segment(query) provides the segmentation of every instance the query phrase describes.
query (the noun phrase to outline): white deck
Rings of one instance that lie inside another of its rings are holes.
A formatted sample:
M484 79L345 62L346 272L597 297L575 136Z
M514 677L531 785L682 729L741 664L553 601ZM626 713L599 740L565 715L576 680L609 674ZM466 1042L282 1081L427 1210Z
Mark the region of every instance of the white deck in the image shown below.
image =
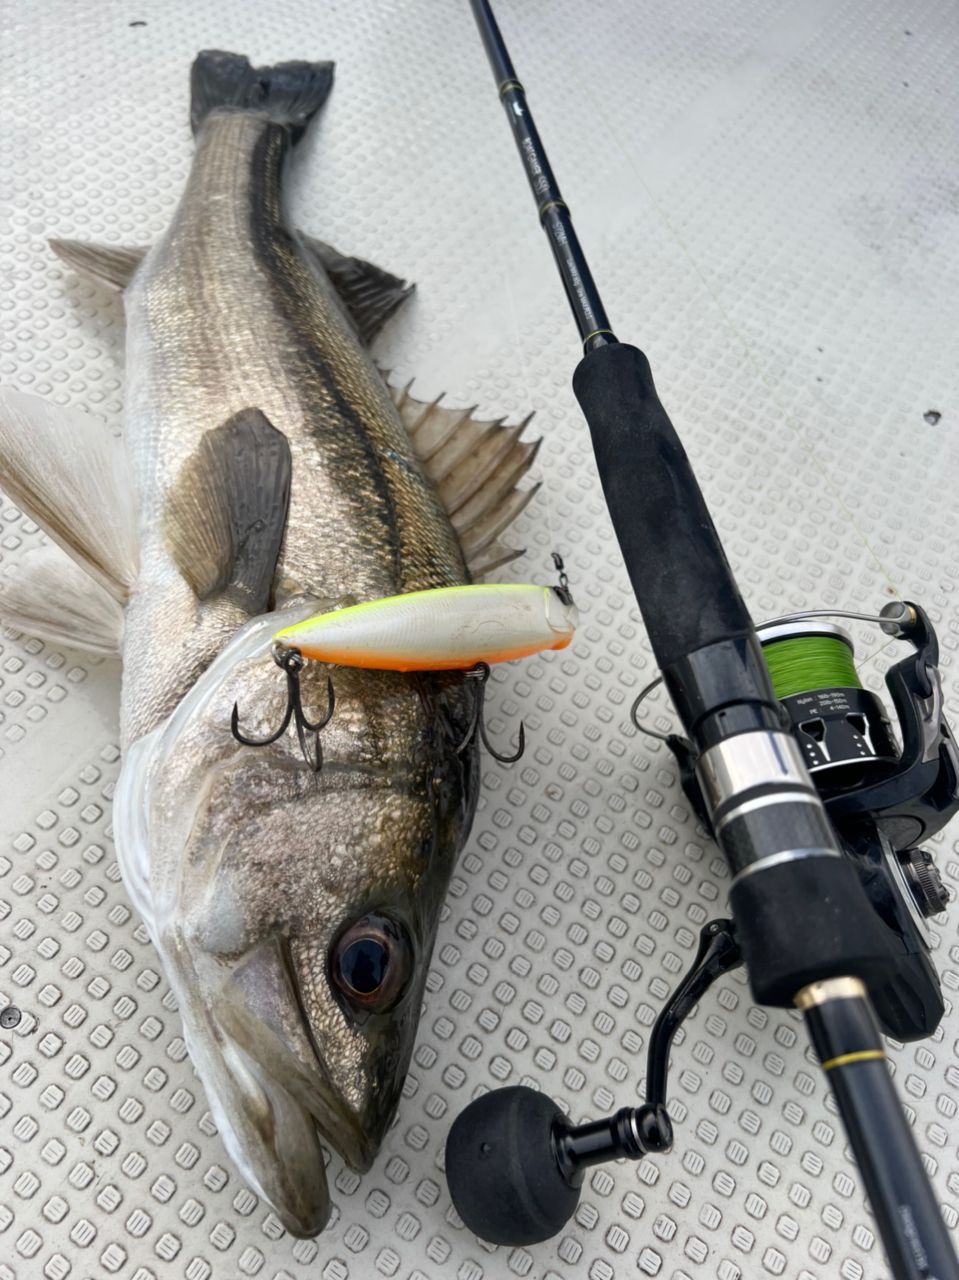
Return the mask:
M415 299L379 342L381 360L421 393L512 415L539 409L543 490L520 524L529 553L514 576L546 580L550 548L563 550L585 620L573 650L498 671L493 729L505 734L525 716L530 750L511 772L488 762L483 805L451 890L406 1096L380 1159L362 1180L332 1161L336 1220L316 1242L292 1241L233 1172L209 1118L157 960L120 886L107 826L116 771L116 666L0 633L0 1000L26 1012L18 1029L0 1035L0 1280L275 1278L466 1280L634 1277L877 1279L887 1272L836 1117L795 1016L754 1008L740 974L703 1002L674 1053L675 1151L667 1158L595 1172L567 1233L532 1250L487 1250L453 1215L439 1163L450 1120L480 1086L529 1080L585 1118L637 1099L647 1030L709 915L723 912L727 880L720 857L691 819L667 752L628 727L629 700L653 671L569 385L578 346L464 0L345 3L23 0L0 11L0 380L119 420L122 390L122 308L64 270L44 245L46 234L144 244L167 224L189 168L188 65L201 47L233 48L256 59L335 57L338 86L295 169L292 203L302 227L419 282ZM499 0L497 12L617 331L643 346L702 482L755 616L829 605L872 611L898 592L924 602L940 628L947 691L959 719L959 237L959 19L947 1L807 0L584 5L567 0ZM891 1051L897 1077L951 1224L959 1215L957 1016L952 1011L932 1042ZM937 962L950 1003L959 984L958 903L938 928ZM38 531L4 500L0 552L5 567L39 539ZM890 655L870 629L855 627L863 676L877 690ZM945 881L959 888L956 826L938 848Z

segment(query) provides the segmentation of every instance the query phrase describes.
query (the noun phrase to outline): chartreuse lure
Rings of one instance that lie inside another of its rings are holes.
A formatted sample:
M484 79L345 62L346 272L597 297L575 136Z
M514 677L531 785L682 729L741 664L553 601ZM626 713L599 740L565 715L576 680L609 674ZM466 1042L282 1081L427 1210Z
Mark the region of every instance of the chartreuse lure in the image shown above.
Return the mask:
M541 651L563 649L572 642L579 615L567 591L542 585L476 584L421 591L375 600L313 617L277 632L272 641L281 650L297 650L305 659L358 668L401 671L468 670L477 666L519 659Z
M468 733L456 747L458 754L478 735L489 752L501 763L514 763L524 753L525 733L521 723L516 750L511 755L498 752L489 741L482 717L484 690L491 664L522 658L544 650L565 648L572 642L579 615L569 591L561 557L553 553L560 576L559 587L512 584L455 586L392 596L321 614L279 630L272 638L272 654L287 679L287 705L281 724L265 738L251 738L239 728L239 707L234 705L231 728L234 737L245 746L265 746L278 740L293 723L305 759L317 773L323 765L318 733L332 718L336 703L332 680L327 679L328 705L318 721L309 720L301 702L300 673L307 660L355 668L403 672L461 671L476 681L476 700ZM313 737L313 749L308 748L308 733Z

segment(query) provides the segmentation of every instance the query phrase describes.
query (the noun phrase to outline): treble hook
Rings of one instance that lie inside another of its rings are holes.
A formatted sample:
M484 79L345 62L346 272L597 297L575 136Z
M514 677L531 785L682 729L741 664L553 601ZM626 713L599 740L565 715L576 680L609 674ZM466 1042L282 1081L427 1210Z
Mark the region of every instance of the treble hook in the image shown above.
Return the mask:
M479 682L474 701L474 705L469 727L465 736L455 750L458 755L463 753L478 736L489 754L501 764L511 764L517 762L525 752L525 728L522 720L520 724L516 752L511 755L500 754L492 745L487 735L483 713L486 685L491 673L490 666L484 662L479 662L465 673L467 678Z
M322 751L319 734L332 717L335 707L335 695L332 681L327 677L328 699L328 708L320 720L314 723L307 718L302 705L300 682L300 674L306 661L298 649L274 644L271 651L275 662L285 674L287 683L287 704L283 719L276 731L265 738L255 739L247 737L240 732L238 703L234 703L231 721L231 731L235 739L244 746L256 747L267 746L277 741L287 730L293 720L301 751L306 762L314 773L319 773L322 767ZM306 738L307 730L314 735L314 751L311 757Z

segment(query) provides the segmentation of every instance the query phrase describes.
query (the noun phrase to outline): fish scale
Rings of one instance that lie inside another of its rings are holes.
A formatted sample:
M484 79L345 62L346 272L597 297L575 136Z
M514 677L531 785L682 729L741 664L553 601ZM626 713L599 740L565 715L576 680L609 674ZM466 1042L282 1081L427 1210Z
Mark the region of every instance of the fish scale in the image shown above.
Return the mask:
M243 755L208 723L180 744L168 787L158 787L157 814L178 812L193 776L211 776L197 806L188 849L151 847L151 890L167 912L154 926L193 1034L210 1041L204 1074L224 1107L235 1158L296 1231L311 1234L327 1212L314 1141L301 1142L304 1100L321 1133L355 1164L367 1164L394 1109L415 1029L415 985L400 1013L359 1027L329 990L325 961L337 933L372 903L400 915L417 950L428 957L436 915L415 905L436 879L443 888L471 815L473 761L464 762L461 793L425 862L418 856L431 823L428 788L415 776L378 790L350 770L359 765L392 779L400 762L421 755L420 739L434 740L431 703L407 686L350 673L338 679L339 714L325 741L327 768L316 792L304 791L299 774ZM215 112L201 126L191 179L169 233L146 258L126 295L131 370L128 440L145 488L157 480L144 526L145 559L137 594L143 608L129 611L124 658L134 677L124 689L125 724L145 732L135 709L147 705L160 723L243 619L222 598L185 598L183 577L169 544L169 522L190 517L177 492L200 439L239 410L254 405L287 440L291 470L289 504L272 593L279 607L298 599L330 605L404 589L409 581L464 582L465 564L448 519L421 474L393 402L320 267L307 261L284 221L279 197L282 165L290 143L284 127L255 112ZM289 1001L299 1014L315 1060L306 1066L295 1015L283 1021L282 1047L262 1032L264 982L275 1004L275 945L279 939ZM243 992L241 1014L233 1013L232 1037L245 1053L240 1071L216 1053L224 1022L212 1011L231 989ZM234 696L255 719L272 718L276 691L260 669ZM192 609L192 626L178 625L184 644L157 647L156 607L180 620ZM256 1132L264 1088L278 1128L263 1145ZM304 1211L289 1192L290 1169L302 1183L307 1167L314 1183ZM410 460L397 479L383 446ZM383 810L391 813L389 858L379 829ZM233 937L222 934L223 903L232 903ZM220 976L224 963L243 975L231 988ZM216 477L195 475L197 489L212 488ZM138 439L141 406L151 427ZM341 790L338 770L356 779ZM275 1188L263 1188L264 1167Z
M294 458L288 529L276 574L278 602L304 596L326 601L369 598L469 580L461 550L446 514L422 473L396 409L372 361L359 344L331 287L316 268L297 256L297 243L286 229L278 200L281 165L289 144L282 127L254 114L237 112L212 117L203 132L187 189L171 228L146 258L125 295L128 330L127 442L146 504L142 514L143 571L139 589L171 611L182 591L160 534L162 505L201 435L239 410L254 404L287 437ZM128 621L125 645L136 678L128 680L124 698L126 734L135 737L151 729L175 705L198 665L218 650L224 627L200 626L195 644L178 653L140 639L141 632L171 631L167 621L157 628L149 605ZM144 685L163 684L162 698Z
M438 920L455 858L469 831L477 799L478 767L473 713L482 703L463 675L336 668L335 712L322 732L323 771L314 772L282 733L257 752L239 743L232 728L239 705L247 731L262 739L282 717L284 690L269 655L274 631L355 602L468 583L472 572L444 504L444 474L428 479L403 415L412 412L460 458L456 429L471 433L479 452L496 451L514 484L535 456L515 431L502 447L498 426L390 391L364 345L410 291L399 278L291 231L284 217L281 182L287 155L331 89L331 64L294 63L256 69L238 55L207 51L194 63L192 116L198 143L190 177L170 228L150 250L51 242L75 268L124 294L127 335L123 446L77 413L0 390L0 480L57 542L0 599L5 617L99 652L122 651L121 733L125 759L114 797L114 839L125 884L165 965L191 1054L225 1145L244 1178L296 1236L321 1232L331 1211L321 1139L359 1170L370 1165L396 1110L411 1054ZM528 499L493 470L488 480L455 488L472 504L463 537L472 540L481 573L515 555L494 538ZM339 960L357 943L376 950L380 986L358 992ZM298 684L306 712L326 704L327 667L310 662Z

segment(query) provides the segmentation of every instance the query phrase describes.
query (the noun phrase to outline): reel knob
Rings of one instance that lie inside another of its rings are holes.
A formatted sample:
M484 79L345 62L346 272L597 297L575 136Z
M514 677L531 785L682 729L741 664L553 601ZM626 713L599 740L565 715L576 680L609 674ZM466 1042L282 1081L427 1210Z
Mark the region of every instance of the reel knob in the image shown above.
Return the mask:
M538 1243L559 1233L576 1209L585 1168L624 1157L636 1161L648 1153L670 1150L673 1130L663 1100L647 1102L638 1108L626 1107L604 1118L573 1127L557 1105L543 1094L521 1085L493 1091L472 1102L453 1123L446 1145L446 1174L453 1203L465 1224L479 1237L495 1244L520 1245ZM666 1054L676 1023L661 1044Z
M557 1234L575 1211L581 1190L569 1182L559 1166L554 1141L554 1132L568 1127L562 1110L546 1095L521 1085L492 1091L473 1101L457 1118L450 1131L446 1146L446 1174L453 1204L466 1226L481 1238L493 1244L524 1245L538 1243Z

